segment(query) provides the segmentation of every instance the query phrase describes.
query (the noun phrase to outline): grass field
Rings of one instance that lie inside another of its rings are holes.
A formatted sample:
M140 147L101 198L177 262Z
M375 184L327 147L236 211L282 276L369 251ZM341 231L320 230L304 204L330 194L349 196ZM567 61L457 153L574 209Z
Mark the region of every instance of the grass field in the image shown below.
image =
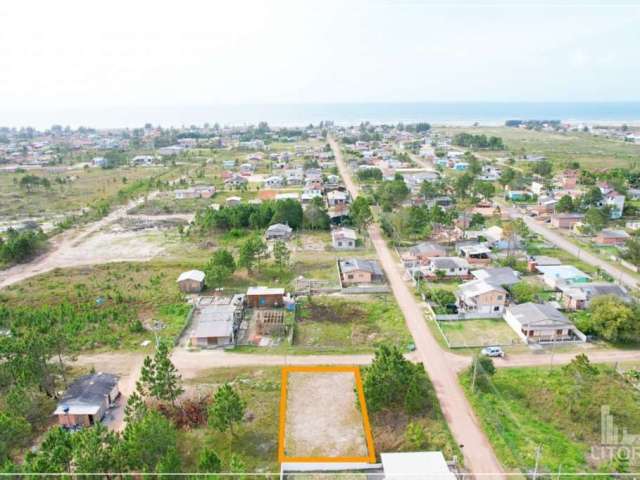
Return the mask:
M640 145L594 136L587 133L576 132L564 133L542 132L522 129L502 127L485 127L467 128L457 127L453 128L437 129L451 135L461 132L476 134L494 135L502 138L508 150L513 153L540 154L545 156L561 168L563 164L569 161L578 161L582 167L589 169L594 168L630 167L632 163L640 161ZM494 152L491 156L506 156L506 152Z
M27 174L18 173L0 173L0 220L12 220L32 217L36 218L75 213L95 201L115 196L120 189L137 180L145 179L169 170L163 167L136 168L132 167L123 167L115 169L92 168L71 170L60 173L51 173L44 170L32 172L30 174L46 178L51 182L51 189L39 188L29 192L19 187L20 179ZM56 178L64 178L66 183L60 184L56 182Z
M461 381L500 460L506 468L524 472L534 470L537 448L541 447L539 472L561 473L599 470L610 471L611 467L600 460L591 456L591 447L601 445L601 407L608 405L616 423L631 433L640 432L640 393L610 367L599 364L593 371L565 367L547 368L519 368L499 369L488 384L472 393L468 371L462 375Z
M239 428L235 437L208 427L197 428L180 432L178 438L178 448L183 460L183 471L196 472L199 452L205 447L213 449L222 460L223 467L222 471L229 471L229 462L232 454L237 455L246 465L246 472L267 473L279 472L279 466L277 457L280 380L280 368L222 368L210 370L199 377L186 381L186 389L205 393L214 392L223 382L231 382L243 399L247 402L246 419Z
M460 321L440 321L439 325L447 339L451 348L457 348L498 345L509 345L518 344L522 342L502 318L497 319L475 319Z

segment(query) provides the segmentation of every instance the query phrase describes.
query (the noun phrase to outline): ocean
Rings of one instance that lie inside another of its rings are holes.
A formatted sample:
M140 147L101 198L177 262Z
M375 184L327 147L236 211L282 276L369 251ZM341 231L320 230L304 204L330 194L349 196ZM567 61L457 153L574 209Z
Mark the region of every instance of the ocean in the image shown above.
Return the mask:
M225 125L247 125L265 121L274 126L301 126L328 120L334 121L337 125L349 125L364 122L394 124L400 122L409 123L426 121L435 124L470 125L476 122L482 125L501 125L506 119L543 120L558 120L571 123L619 123L640 124L640 102L429 102L379 103L272 104L257 104L143 108L137 107L25 112L0 112L0 126L31 126L39 128L47 128L54 124L100 128L139 127L147 123L165 126L201 125L205 123Z

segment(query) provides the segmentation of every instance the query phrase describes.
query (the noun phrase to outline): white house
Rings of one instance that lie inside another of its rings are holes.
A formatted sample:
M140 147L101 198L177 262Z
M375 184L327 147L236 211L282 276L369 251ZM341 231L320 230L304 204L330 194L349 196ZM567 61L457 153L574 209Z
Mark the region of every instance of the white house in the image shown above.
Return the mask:
M504 318L507 323L521 339L528 343L554 342L561 341L586 341L585 335L577 329L568 318L550 304L539 304L528 302L522 304L510 306L504 314Z
M345 227L333 229L331 233L332 239L332 244L333 248L341 250L354 249L356 245L357 236L355 230Z

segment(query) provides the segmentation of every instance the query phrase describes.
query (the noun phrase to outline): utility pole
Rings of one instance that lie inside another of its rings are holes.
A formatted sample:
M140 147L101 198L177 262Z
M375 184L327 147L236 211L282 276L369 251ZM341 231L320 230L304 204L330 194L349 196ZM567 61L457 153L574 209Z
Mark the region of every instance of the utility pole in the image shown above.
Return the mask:
M478 359L477 356L474 356L473 368L472 383L472 392L475 392L475 387L477 372L477 363Z

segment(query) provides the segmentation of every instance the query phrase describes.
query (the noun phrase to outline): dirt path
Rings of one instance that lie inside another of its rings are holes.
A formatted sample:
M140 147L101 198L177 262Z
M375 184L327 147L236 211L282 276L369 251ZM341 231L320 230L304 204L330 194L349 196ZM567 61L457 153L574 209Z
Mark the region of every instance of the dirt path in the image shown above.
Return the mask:
M133 256L128 252L112 252L108 255L104 255L99 248L89 248L87 254L78 255L77 248L91 236L108 225L126 216L128 210L142 203L145 199L141 198L115 210L103 218L88 225L71 229L53 237L50 241L50 247L47 252L29 263L17 265L0 272L0 289L26 279L52 270L56 268L64 268L92 264L121 261L128 261L132 259L147 260L148 258L140 256L141 251L133 252ZM152 198L158 194L154 191L146 198Z
M502 477L503 470L466 397L458 381L457 372L449 360L449 354L442 350L428 328L424 318L424 313L403 279L394 259L377 225L372 225L369 229L369 235L396 299L404 315L408 327L413 337L418 353L433 384L445 417L457 442L461 445L467 467L473 474L493 474L497 477ZM351 195L355 198L359 193L343 160L340 149L334 139L330 138L329 142L334 152L338 169Z

